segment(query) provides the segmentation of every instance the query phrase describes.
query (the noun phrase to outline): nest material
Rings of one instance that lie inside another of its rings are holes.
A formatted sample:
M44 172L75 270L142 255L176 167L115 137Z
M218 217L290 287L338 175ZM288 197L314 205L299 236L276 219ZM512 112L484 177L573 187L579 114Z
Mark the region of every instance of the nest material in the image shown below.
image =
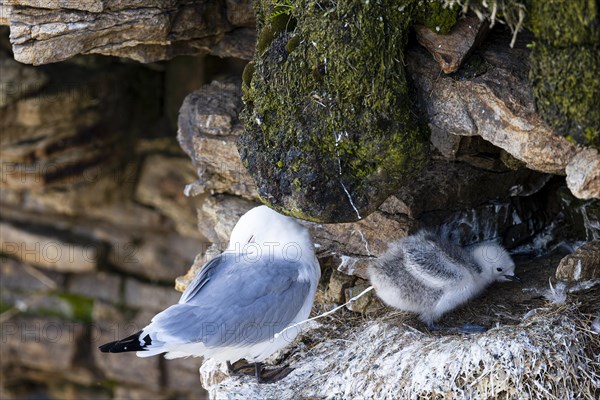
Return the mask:
M508 399L553 399L596 398L600 390L600 335L589 328L594 315L581 313L581 303L539 308L520 324L499 327L480 335L467 336L458 334L429 334L398 324L406 314L396 313L396 317L375 320L366 323L357 320L357 327L349 330L346 340L317 343L308 353L328 354L325 360L321 359L314 365L327 361L328 367L312 375L314 384L309 386L317 391L304 391L298 394L319 397L333 395L339 389L337 395L370 398L436 399L449 398ZM349 326L344 326L326 336L337 335ZM598 301L599 290L595 294L586 298ZM354 344L345 341L353 338Z
M600 335L591 329L591 323L597 315L600 302L600 285L569 295L567 304L557 305L536 297L536 306L518 321L498 317L499 326L483 334L473 335L441 333L429 333L417 323L412 315L401 312L388 312L373 319L346 311L337 314L318 328L305 332L301 341L294 344L291 353L282 361L296 369L285 379L275 385L258 385L250 378L232 378L208 386L209 391L220 398L233 398L237 396L295 398L387 398L420 399L466 398L487 399L552 399L597 398L600 391Z
M455 337L436 338L428 345L419 347L406 356L408 362L400 377L402 396L409 398L421 397L434 398L488 398L553 399L594 398L600 388L598 349L598 335L585 328L591 323L573 308L561 307L538 313L521 325L492 330L474 340L459 340ZM422 360L414 365L414 360Z

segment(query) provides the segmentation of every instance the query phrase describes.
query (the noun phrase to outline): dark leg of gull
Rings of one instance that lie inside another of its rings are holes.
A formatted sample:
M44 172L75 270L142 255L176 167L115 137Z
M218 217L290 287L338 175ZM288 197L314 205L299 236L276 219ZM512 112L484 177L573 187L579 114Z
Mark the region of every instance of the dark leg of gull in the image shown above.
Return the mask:
M274 383L286 377L293 369L287 365L277 368L271 369L267 369L263 367L262 363L259 362L251 364L243 361L238 361L232 365L228 360L226 363L229 375L232 376L243 376L254 375L256 378L258 383Z
M255 364L254 362L255 370L255 375L258 383L264 383L262 376L262 363L258 362L256 362Z
M232 365L228 360L226 363L229 375L250 375L254 373L248 371L254 367L253 364L250 364L244 361L241 360L236 362Z
M434 331L441 332L445 331L450 332L457 332L469 334L484 333L489 329L481 325L471 324L466 324L462 326L458 327L443 327L432 324L428 326L430 331Z
M258 383L274 383L282 379L283 379L294 370L287 365L273 369L264 369L261 363L255 363L255 372Z

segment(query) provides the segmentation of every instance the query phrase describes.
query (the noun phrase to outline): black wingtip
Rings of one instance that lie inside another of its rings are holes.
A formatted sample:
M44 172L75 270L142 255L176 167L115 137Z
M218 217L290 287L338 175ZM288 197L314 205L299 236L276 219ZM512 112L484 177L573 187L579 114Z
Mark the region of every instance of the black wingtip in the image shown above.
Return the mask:
M146 347L152 343L152 341L149 335L146 335L143 339L144 343L142 346L140 343L140 335L143 333L140 331L126 338L122 339L118 341L110 342L99 346L100 351L106 353L116 353L138 351L147 351Z
M104 353L106 353L110 352L110 349L117 343L119 342L115 341L114 342L110 342L99 346L99 350Z

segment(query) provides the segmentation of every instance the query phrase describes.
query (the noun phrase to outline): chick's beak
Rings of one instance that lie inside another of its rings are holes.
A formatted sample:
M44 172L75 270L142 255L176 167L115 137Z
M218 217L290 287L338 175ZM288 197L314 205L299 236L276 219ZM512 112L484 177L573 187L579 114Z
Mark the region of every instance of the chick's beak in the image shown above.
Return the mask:
M503 277L510 281L521 282L522 282L521 278L519 278L516 274L510 275L507 274Z

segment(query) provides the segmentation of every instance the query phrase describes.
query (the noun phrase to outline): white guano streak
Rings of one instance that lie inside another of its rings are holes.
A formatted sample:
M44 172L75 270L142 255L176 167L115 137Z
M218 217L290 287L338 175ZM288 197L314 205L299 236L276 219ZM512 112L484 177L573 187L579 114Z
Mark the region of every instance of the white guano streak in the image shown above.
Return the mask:
M341 132L337 135L334 134L335 138L335 145L338 164L338 170L340 178L339 180L342 187L347 196L347 197L359 220L362 219L358 210L354 203L352 198L349 192L343 182L341 178L342 172L341 166L341 162L338 150L338 144L341 139L342 135L348 136L347 132Z

